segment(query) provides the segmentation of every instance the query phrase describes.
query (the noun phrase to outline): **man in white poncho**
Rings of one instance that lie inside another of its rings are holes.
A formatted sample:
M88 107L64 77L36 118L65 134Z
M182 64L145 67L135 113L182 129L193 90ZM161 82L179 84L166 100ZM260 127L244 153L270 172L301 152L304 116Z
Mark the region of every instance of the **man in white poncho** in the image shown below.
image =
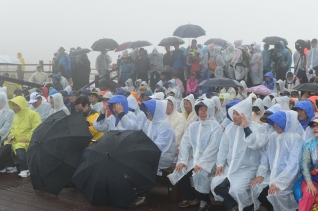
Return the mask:
M145 113L148 119L145 124L143 130L146 135L156 144L161 151L161 156L159 162L158 169L165 169L170 168L175 156L174 157L175 149L175 133L168 120L167 120L165 115L167 106L167 100L153 100L153 99L142 103L141 108Z
M228 210L234 209L232 210L248 211L253 209L253 202L251 196L251 192L250 185L256 174L256 172L260 162L262 149L266 142L262 140L267 138L267 134L263 136L257 133L261 126L257 123L251 121L252 113L252 101L251 96L230 108L228 112L233 121L234 122L227 126L223 134L217 158L217 167L215 176L212 181L211 188L216 200L223 200L222 205Z
M174 172L168 176L172 184L176 184L178 182L184 201L179 204L179 207L188 207L199 203L198 202L197 198L191 187L190 177L193 177L194 188L199 192L200 207L199 211L205 211L209 209L210 203L210 196L209 198L211 180L215 170L215 166L220 142L220 138L222 135L222 129L219 123L214 118L215 106L212 100L207 99L198 102L195 106L195 111L199 117L199 121L194 122L189 126L184 135L181 142L177 166Z
M48 117L49 116L57 112L62 110L68 115L70 115L70 113L66 106L64 104L63 98L61 94L60 93L56 93L56 94L51 95L49 98L51 106L51 108L49 112L49 113Z
M297 119L297 113L294 111L278 111L269 117L268 118L268 122L275 128L276 132L272 133L269 137L266 151L263 152L261 162L258 169L255 180L251 183L252 189L252 195L255 210L257 210L261 204L269 210L286 211L297 210L298 206L293 195L293 186L300 173L299 165L302 149L303 140L296 132L298 126Z
M133 112L136 116L137 126L138 130L142 130L144 126L146 121L147 121L147 118L144 112L140 110L139 106L136 100L133 95L129 95L127 99L128 103L128 106L131 112Z
M181 105L180 105L183 117L185 118L186 122L185 128L184 130L186 131L190 124L193 122L197 121L198 118L194 109L195 104L195 100L193 94L191 94L181 100Z
M11 127L13 119L15 113L10 109L8 103L7 95L6 93L1 91L0 94L0 146L2 141L7 139L7 137L10 132Z
M49 114L49 112L51 108L50 104L45 100L45 98L43 99L39 93L35 92L33 92L30 96L29 105L30 103L29 107L31 110L36 111L40 115L42 123L44 121L45 121Z

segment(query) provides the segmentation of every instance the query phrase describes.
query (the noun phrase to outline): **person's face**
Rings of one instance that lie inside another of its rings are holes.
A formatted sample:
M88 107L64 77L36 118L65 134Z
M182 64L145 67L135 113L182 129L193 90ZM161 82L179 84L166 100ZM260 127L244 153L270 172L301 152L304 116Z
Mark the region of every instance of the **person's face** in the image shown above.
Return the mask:
M98 98L94 95L89 95L89 102L95 104L97 101L98 103Z
M294 103L290 101L289 106L289 108L291 111L294 105Z
M50 97L50 100L51 108L54 108L54 101L53 97Z
M266 75L265 79L267 82L270 81L270 77L267 77Z
M317 47L317 43L311 43L312 48L313 48Z
M311 127L314 137L317 137L318 139L318 123L313 123Z
M281 91L280 88L279 84L276 84L276 87L277 91Z
M167 84L169 85L167 86L172 87L172 84L170 83Z
M174 46L175 50L179 50L179 45L177 44L175 45Z
M160 75L160 79L162 80L166 78L166 76L164 75Z
M160 89L161 87L158 85L156 85L156 89Z
M280 134L284 132L276 123L274 123L274 127L277 133Z
M229 90L229 87L225 87L225 90Z
M264 48L265 50L269 50L269 45L265 45Z
M293 98L297 98L300 97L296 94L292 94L291 97Z
M106 51L104 51L100 52L104 55L106 54Z
M197 41L196 40L192 40L191 46L194 47L198 46L197 45Z
M207 110L208 112L208 110L206 106L200 106L198 113L199 114L199 118L202 120L206 120L208 116Z
M33 107L36 108L41 105L42 101L42 97L40 98L34 103L32 103Z
M63 50L59 50L59 53L62 54L66 51Z
M70 97L70 101L74 103L78 97L74 95L71 95Z
M57 80L57 79L52 77L52 82L56 82Z
M192 111L192 105L190 101L186 100L184 100L184 108L185 110L189 115Z
M82 104L79 104L75 105L75 110L78 112L83 111L84 108L83 108Z
M40 72L41 71L41 67L37 67L37 71Z
M223 107L224 99L220 99L220 102Z
M170 46L166 46L165 48L166 52L170 52Z
M169 115L173 112L174 107L172 102L169 100L168 99L167 105L166 114Z
M123 58L123 62L126 63L128 62L128 58Z
M54 63L57 63L58 59L57 61L57 58L53 58Z
M194 79L197 77L193 75L192 76L191 74L191 78Z
M17 104L13 103L13 109L15 113L19 113L17 112L21 111L21 109Z
M318 75L316 75L315 79L316 77L316 81L318 81Z
M255 98L252 98L252 103L253 103L257 100Z
M139 54L141 55L139 56L144 56L145 54L144 50L140 50Z
M288 74L287 78L290 82L291 81L293 80L293 76L289 75Z
M297 109L298 115L298 119L303 121L307 119L308 118L305 111L302 109Z
M148 95L146 94L144 94L143 97L143 101L148 101L150 99Z
M130 83L126 82L126 86L129 87L131 86Z
M108 98L103 98L102 101L103 105L107 104L109 100Z
M140 82L136 82L137 87L139 87L141 83Z
M233 112L233 123L236 125L241 125L242 121L242 117L235 109Z

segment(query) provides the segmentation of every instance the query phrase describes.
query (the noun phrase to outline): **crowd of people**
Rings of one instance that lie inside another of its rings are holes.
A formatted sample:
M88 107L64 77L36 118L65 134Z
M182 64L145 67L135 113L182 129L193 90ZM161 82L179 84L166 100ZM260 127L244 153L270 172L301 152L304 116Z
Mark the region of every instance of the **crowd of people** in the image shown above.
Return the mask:
M26 154L34 129L49 116L62 110L68 115L81 111L88 122L88 126L93 138L91 144L97 141L110 130L142 130L158 147L162 151L158 166L158 171L175 167L173 172L168 177L172 184L179 186L184 200L178 204L182 208L199 205L199 211L209 210L211 192L216 201L221 201L226 210L235 211L243 211L258 210L261 205L268 210L283 211L292 210L309 211L316 201L318 182L318 151L318 97L316 92L301 92L293 89L299 84L304 83L306 79L297 77L297 71L304 71L307 80L315 83L318 79L318 73L315 69L318 64L317 38L311 41L312 48L306 54L303 61L295 63L294 74L291 70L291 54L283 42L278 42L274 49L280 56L275 62L269 55L269 47L266 43L262 52L259 44L253 43L249 46L242 48L242 41L238 40L224 48L213 44L204 47L193 40L191 46L185 49L176 44L173 53L168 46L164 55L160 54L156 48L149 54L142 48L123 52L118 62L119 70L118 82L122 84L120 88L112 89L106 85L102 88L84 89L76 92L76 88L65 89L61 82L61 78L65 78L65 83L76 83L72 66L71 58L60 48L55 60L58 65L51 76L54 86L48 88L44 86L32 92L28 102L19 90L15 90L11 98L6 90L0 91L0 135L2 144L6 145L10 143L19 163L18 168L15 162L9 161L0 172L5 173L13 173L19 171L19 176L24 178L29 176ZM199 84L212 77L226 77L240 81L241 87L206 87ZM100 75L105 74L110 67L110 58L104 50L97 59L96 67ZM246 88L260 84L265 86L273 92L266 96L249 93ZM29 79L36 83L44 83L48 76L43 74L39 65L39 70ZM146 203L146 194L138 196L132 207ZM88 70L87 56L83 55L78 60ZM174 71L166 71L170 67ZM297 56L295 51L294 60Z

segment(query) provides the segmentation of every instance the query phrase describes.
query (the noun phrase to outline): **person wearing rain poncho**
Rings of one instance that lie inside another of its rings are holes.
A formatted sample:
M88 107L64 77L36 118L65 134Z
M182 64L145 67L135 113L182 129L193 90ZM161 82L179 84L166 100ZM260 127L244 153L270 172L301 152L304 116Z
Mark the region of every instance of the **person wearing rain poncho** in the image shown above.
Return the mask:
M126 97L122 95L114 95L108 102L108 103L103 106L101 113L98 118L94 121L93 125L96 130L105 133L111 130L136 130L138 129L137 124L137 119L135 114L129 111L128 101ZM112 115L110 115L107 119L106 117L107 107L111 111Z
M135 84L135 91L138 93L141 87L142 80L141 79L137 79L134 84Z
M271 67L271 61L269 49L269 44L267 44L265 43L263 47L264 47L264 48L261 53L262 53L263 61L263 70L266 70L267 74L268 73L270 72L272 68Z
M263 100L263 104L265 109L266 109L270 108L273 104L273 103L269 96L266 96Z
M241 49L243 42L243 40L237 40L234 42L235 48L236 48L235 53L231 62L230 63L231 67L235 68L234 69L235 77L236 80L240 81L245 79L246 81L247 77L247 68L242 66L243 58L243 53Z
M267 72L264 76L264 80L262 84L263 85L267 88L274 92L276 91L276 80L273 75L272 72Z
M282 96L284 97L277 97L273 98L272 103L275 104L280 104L282 108L282 110L290 110L289 107L290 98L286 96Z
M200 72L201 76L200 80L199 78L197 89L196 92L196 96L197 98L203 95L204 94L209 95L211 91L211 88L210 87L200 86L199 86L201 82L202 82L211 78L208 76L208 72L204 69L203 68Z
M312 118L315 116L313 106L310 100L305 100L297 103L293 108L293 110L297 111L298 115L298 120L301 125L304 131L307 127Z
M194 109L195 104L195 100L193 94L190 94L182 100L180 105L181 109L181 112L186 122L185 128L184 131L186 131L190 124L193 122L197 121L198 118Z
M226 113L226 105L231 101L231 97L230 94L226 93L222 94L221 93L219 97L221 104L221 108L222 112Z
M263 101L259 98L255 100L252 107L252 121L258 123L262 125L263 123L264 125L264 123L260 121L260 119L264 114L265 110L264 108Z
M157 48L154 48L152 52L152 53L149 54L149 59L151 67L150 71L151 70L152 71L156 68L160 66L163 66L163 56L162 54L158 52Z
M131 92L133 92L135 91L135 87L133 86L133 82L131 78L129 78L125 83L126 86L125 87L121 87L126 91Z
M172 79L167 82L167 83L169 87L168 88L166 92L167 95L172 89L176 89L177 90L177 94L176 92L175 98L180 99L182 99L182 95L180 91L180 89L176 84L175 79Z
M33 92L30 96L29 104L29 108L34 111L35 111L40 115L42 122L45 121L49 114L50 108L51 110L51 105L48 103L44 97L40 97L42 96L38 93L36 92Z
M290 51L286 48L284 42L282 41L278 41L280 42L275 43L275 48L274 48L276 53L280 55L279 56L276 61L272 65L275 72L275 78L278 79L282 79L282 81L285 77L285 74L290 71L292 62L292 57Z
M229 115L228 113L228 109L240 102L239 100L234 100L232 101L227 104L226 105L226 118L222 121L221 126L223 130L224 131L227 126L231 123L233 122L233 121Z
M173 162L175 156L174 155L176 150L175 143L175 134L174 130L169 122L166 118L166 114L167 102L166 100L154 100L152 99L141 104L141 109L146 115L148 119L145 124L143 131L158 147L161 151L161 155L158 166L159 169L165 169L170 168Z
M154 91L154 93L155 93L161 89L165 91L165 93L167 93L167 89L163 86L163 82L160 80L156 85L156 87Z
M291 72L287 72L286 75L286 80L284 82L286 90L287 89L294 89L294 87L300 84L299 78L298 78L294 75L295 74Z
M178 182L184 201L179 204L179 207L187 207L195 205L199 203L195 194L192 189L190 179L191 175L193 178L193 182L195 190L198 191L199 200L201 201L199 211L208 211L211 202L209 196L210 190L209 186L214 173L218 150L220 142L220 138L222 135L222 129L219 123L214 118L215 106L212 100L206 99L198 102L195 106L195 113L199 116L199 120L191 124L186 131L181 142L177 165L175 171L171 174L168 177L173 185Z
M140 110L139 106L134 96L132 94L127 97L128 105L129 109L136 115L136 118L138 130L142 130L146 121L147 121L147 118L144 112Z
M225 70L225 75L231 79L235 79L235 76L233 67L230 66L230 64L234 56L235 49L233 44L229 44L229 45L223 53L223 58L227 66L227 68Z
M257 85L262 84L263 72L263 60L261 52L261 48L259 44L253 46L254 52L251 58L250 63L250 75L254 86Z
M316 74L310 74L309 72L313 71L313 73L314 73L313 68L317 66L318 66L318 52L317 39L312 39L311 44L312 47L308 52L306 56L306 61L308 61L306 65L307 68L307 72L308 80L313 76L317 75Z
M226 64L222 57L221 52L222 48L220 47L215 47L214 52L214 61L215 59L216 68L214 72L215 77L222 77L224 76L223 72L226 66Z
M168 100L167 105L166 116L169 122L173 128L175 132L176 148L178 148L180 144L182 137L184 133L184 129L186 122L182 115L182 114L177 111L177 101L174 97L170 96L165 99Z
M236 92L234 88L232 87L224 87L220 92L220 94L225 94L226 93L230 95L230 99L233 100L235 98L236 94Z
M205 70L209 70L207 72L207 76L210 77L214 71L210 67L210 62L215 59L214 58L215 51L214 53L215 44L210 44L208 47L208 51L205 53L202 64L205 69Z
M284 81L280 80L278 80L277 82L276 80L275 87L276 85L276 90L273 92L277 94L277 96L280 96L282 92L283 93L285 90L285 85Z
M234 210L238 208L239 211L252 210L253 206L251 195L250 183L255 177L258 166L260 162L262 149L266 143L267 134L263 136L257 133L261 126L257 123L251 121L252 115L252 101L251 97L247 98L229 109L229 114L233 122L226 127L222 137L217 158L217 167L215 176L212 181L211 188L216 200L223 200L222 203L227 210L233 209Z
M222 108L220 100L217 96L215 96L210 99L214 102L215 108L215 113L214 115L216 120L220 125L226 117L226 113L222 111Z
M246 99L248 95L247 92L247 86L244 80L242 80L241 82L240 80L241 87L238 87L238 92L236 96L236 99L241 100L242 100Z
M49 116L57 112L62 110L68 115L70 115L70 113L66 106L64 104L62 95L59 93L57 93L52 95L49 97L50 105L51 103L51 108L48 115Z
M6 140L11 128L12 123L14 115L14 112L9 108L7 96L5 92L0 92L0 146L1 146L3 141Z
M296 131L297 127L297 113L294 111L278 111L267 118L269 123L277 131L269 135L268 141L266 149L262 154L261 162L256 173L256 177L251 184L252 190L252 197L254 204L254 209L258 210L260 204L269 210L286 211L297 210L297 204L294 197L293 192L294 183L299 175L299 163L303 141L302 137L298 135Z

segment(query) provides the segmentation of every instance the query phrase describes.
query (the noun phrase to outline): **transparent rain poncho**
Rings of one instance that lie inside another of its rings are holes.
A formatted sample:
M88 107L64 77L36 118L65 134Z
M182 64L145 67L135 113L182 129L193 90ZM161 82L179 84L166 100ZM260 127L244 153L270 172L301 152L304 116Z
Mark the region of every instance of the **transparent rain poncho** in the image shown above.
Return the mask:
M173 89L177 90L177 93L175 94L175 98L180 99L182 99L182 95L179 87L177 86L176 81L175 79L172 79L167 82L168 84L170 83L172 84L171 88L170 85L167 90L167 93L171 92Z
M267 96L263 99L263 103L264 107L270 108L273 104L273 103L270 97L268 96Z
M290 108L289 106L290 98L286 96L282 96L284 97L277 97L273 98L272 103L275 104L277 103L281 105L283 111L284 110L291 110L288 108Z
M258 43L257 45L253 46L255 52L253 54L250 60L250 74L252 81L253 85L257 85L262 83L263 81L263 59L261 51L260 46Z
M214 102L214 104L217 109L217 110L214 116L216 120L220 125L226 117L226 113L222 111L222 108L220 100L217 96L215 96L210 99Z
M66 106L65 106L62 95L59 93L57 93L52 95L51 94L50 98L53 98L54 103L54 107L49 111L49 115L47 116L49 116L57 112L62 110L68 115L70 115L70 113Z
M302 137L297 132L298 123L297 118L298 114L294 111L279 111L268 117L269 124L274 125L275 122L284 132L279 135L276 131L270 135L266 149L262 155L261 162L258 168L257 175L255 175L265 177L262 183L255 186L252 190L253 194L252 195L255 207L255 210L258 210L260 203L257 199L262 190L267 186L271 186L273 184L279 188L279 192L273 195L266 196L273 206L275 210L285 211L296 210L298 207L293 194L293 186L300 173L299 164L303 142Z
M0 145L2 141L6 140L10 132L13 119L15 113L9 108L7 96L6 92L0 91L0 138L1 136Z
M275 85L275 87L277 83L278 85L280 90L279 91L276 87L276 90L273 92L276 93L276 96L280 96L280 94L284 92L285 88L285 82L280 79L276 81Z
M143 131L158 147L161 151L161 156L159 162L158 168L163 169L170 168L173 162L175 156L174 155L176 150L175 143L175 133L170 123L166 118L166 114L167 102L166 100L150 100L142 103L141 107L144 112L148 111L152 114L153 118L151 121L148 119L145 124Z
M264 114L265 110L264 108L263 101L259 98L255 100L253 104L253 107L257 107L259 109L259 113L257 113L253 111L252 114L252 121L256 122L257 123L262 124L264 123L260 121L260 119Z
M146 121L147 121L147 118L144 112L140 110L139 106L135 98L131 95L129 95L127 99L128 103L128 107L131 109L133 109L133 113L136 115L136 119L137 125L138 130L142 130Z
M263 136L257 133L261 126L257 123L251 121L252 115L252 98L248 96L248 98L235 105L229 109L229 114L232 120L233 118L233 110L237 111L239 114L244 113L246 117L249 127L252 132L249 136L246 137L244 129L241 125L236 125L233 123L227 126L223 134L221 141L217 158L217 166L224 166L224 173L220 176L214 177L211 184L211 188L216 200L223 200L222 198L214 193L214 189L226 178L228 178L230 185L229 194L235 199L239 206L239 210L242 211L244 207L246 207L252 204L250 185L254 178L261 159L261 153L266 142L267 135Z
M222 135L222 129L219 123L215 120L213 115L214 113L215 107L212 100L206 99L196 103L195 109L197 114L200 106L207 106L208 110L208 115L207 120L200 120L193 123L189 126L184 135L181 142L177 165L181 163L187 165L187 169L183 168L181 172L174 172L168 176L172 184L176 184L179 180L195 167L195 164L203 169L198 172L193 174L193 179L194 187L198 192L206 194L210 192L210 188L211 180L214 174L217 155L218 150L220 142L220 138Z
M222 109L221 107L222 112L226 113L226 106L231 100L231 95L227 93L223 93L225 94L220 94L219 99L222 99L223 97L223 101L221 105Z
M191 94L187 96L188 97L183 98L180 104L182 114L186 121L186 125L184 130L186 131L186 130L191 123L197 121L198 117L194 109L195 103L195 99L193 95L194 94ZM186 114L186 112L184 106L184 100L188 100L191 103L192 107L192 112L190 114Z

